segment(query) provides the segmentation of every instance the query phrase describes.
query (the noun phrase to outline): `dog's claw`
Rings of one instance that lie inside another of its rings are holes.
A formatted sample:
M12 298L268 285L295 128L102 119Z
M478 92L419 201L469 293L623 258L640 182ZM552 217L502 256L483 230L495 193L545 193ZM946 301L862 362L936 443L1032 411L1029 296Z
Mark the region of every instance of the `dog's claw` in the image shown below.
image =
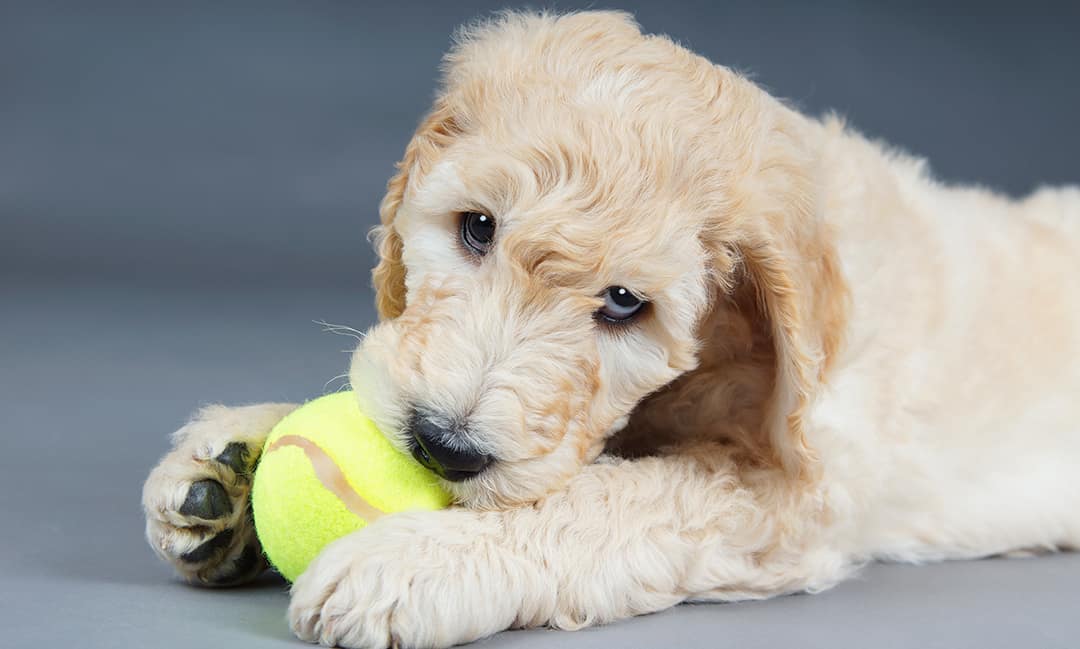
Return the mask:
M178 511L185 516L192 516L207 520L215 520L226 516L232 513L232 504L224 487L217 480L205 479L192 483L184 502Z
M228 444L225 448L214 460L230 468L238 477L248 475L251 471L251 467L249 463L250 453L247 445L241 442L233 442Z

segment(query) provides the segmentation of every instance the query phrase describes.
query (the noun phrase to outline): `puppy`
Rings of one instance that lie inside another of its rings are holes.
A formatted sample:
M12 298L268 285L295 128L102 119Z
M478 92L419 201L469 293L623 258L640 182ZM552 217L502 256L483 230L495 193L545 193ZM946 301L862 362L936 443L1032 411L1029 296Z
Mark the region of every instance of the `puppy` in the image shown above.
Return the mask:
M1018 203L980 189L946 187L927 177L922 162L870 142L834 118L819 121L796 113L743 78L658 36L643 35L625 14L592 12L558 16L509 13L466 31L446 58L444 85L388 186L374 237L381 260L373 273L380 319L352 356L350 379L363 408L405 453L423 443L460 505L446 511L392 515L330 545L293 586L288 618L300 639L348 647L446 647L514 627L582 628L693 601L737 600L829 588L871 559L923 561L1075 547L1080 537L1080 189L1044 189ZM266 433L293 405L206 408L182 429L144 487L148 539L157 552L193 583L216 585L245 581L265 567L248 519L248 478Z

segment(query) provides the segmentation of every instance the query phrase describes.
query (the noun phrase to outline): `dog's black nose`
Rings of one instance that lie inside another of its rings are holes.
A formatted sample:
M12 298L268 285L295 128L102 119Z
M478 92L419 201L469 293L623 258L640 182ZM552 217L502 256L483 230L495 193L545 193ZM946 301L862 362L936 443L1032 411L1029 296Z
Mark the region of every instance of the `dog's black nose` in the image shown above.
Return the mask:
M474 448L466 442L460 439L460 435L454 429L441 425L429 417L416 413L410 419L409 428L413 438L412 455L422 464L449 481L460 481L476 476L491 464L492 457Z

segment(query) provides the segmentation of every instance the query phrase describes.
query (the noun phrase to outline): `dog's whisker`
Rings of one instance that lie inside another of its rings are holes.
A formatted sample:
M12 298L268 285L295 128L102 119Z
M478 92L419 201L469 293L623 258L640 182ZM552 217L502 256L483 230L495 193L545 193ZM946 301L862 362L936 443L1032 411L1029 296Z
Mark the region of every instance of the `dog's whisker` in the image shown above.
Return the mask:
M352 337L361 342L366 336L366 333L349 326L341 324L334 324L321 320L313 320L314 323L322 326L325 332Z
M335 390L333 391L338 392L349 390L350 386L348 373L342 373L331 378L323 385L323 392L325 393L331 384L339 379L345 382Z

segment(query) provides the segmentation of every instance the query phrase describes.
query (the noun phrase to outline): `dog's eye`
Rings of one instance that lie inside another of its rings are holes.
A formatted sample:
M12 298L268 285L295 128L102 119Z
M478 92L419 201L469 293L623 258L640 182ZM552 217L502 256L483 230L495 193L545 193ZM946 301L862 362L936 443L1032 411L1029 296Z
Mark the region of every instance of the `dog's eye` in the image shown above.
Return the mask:
M614 323L623 323L634 317L641 309L646 304L625 287L615 286L608 288L604 293L604 304L597 312L599 317L606 321Z
M482 256L491 248L496 226L495 221L491 216L477 212L467 212L462 215L461 222L461 240L468 249Z

